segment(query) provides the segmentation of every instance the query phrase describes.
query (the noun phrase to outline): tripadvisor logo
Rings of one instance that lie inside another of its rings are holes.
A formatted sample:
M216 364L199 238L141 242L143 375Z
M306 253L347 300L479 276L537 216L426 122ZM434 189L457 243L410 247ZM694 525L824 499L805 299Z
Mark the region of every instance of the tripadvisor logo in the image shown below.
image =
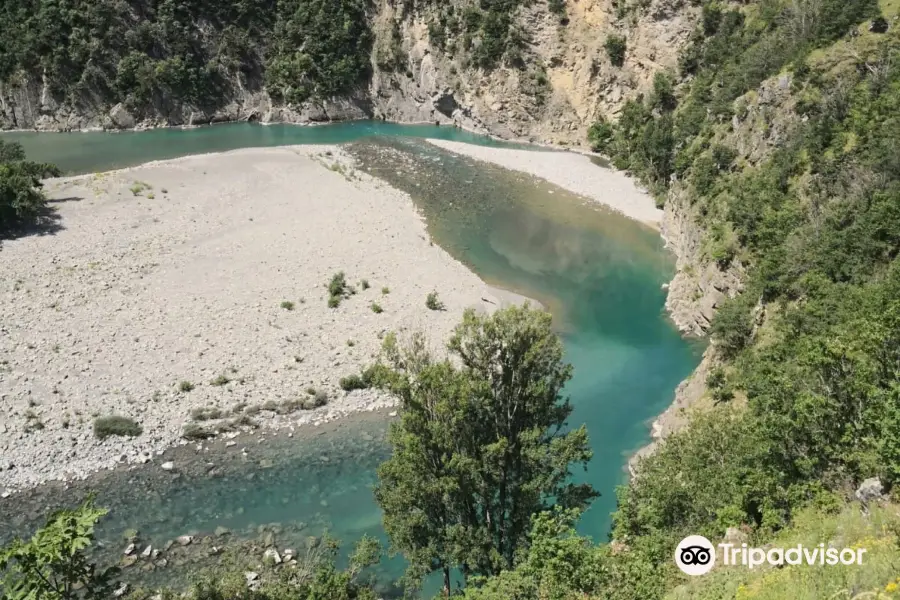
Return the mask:
M708 573L716 563L716 553L712 543L705 537L697 535L692 535L683 539L678 545L675 552L675 561L680 570L689 575L696 576Z
M819 566L852 565L862 565L863 557L867 550L863 548L839 548L827 547L823 544L809 548L799 545L788 548L752 548L745 544L722 543L718 545L719 553L723 565L729 566L742 565L752 569L767 564L771 566L794 565L806 564ZM680 570L688 575L695 576L706 574L714 567L717 557L716 549L708 539L702 536L692 535L683 539L678 545L675 551L675 561Z

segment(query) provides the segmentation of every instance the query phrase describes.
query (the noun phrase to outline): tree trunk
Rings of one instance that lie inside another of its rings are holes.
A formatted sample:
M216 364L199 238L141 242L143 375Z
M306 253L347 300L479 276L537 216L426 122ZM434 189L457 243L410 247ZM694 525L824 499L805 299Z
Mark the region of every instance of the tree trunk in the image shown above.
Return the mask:
M444 581L443 586L443 596L448 599L450 595L450 584L451 586L450 577L450 569L447 565L443 569L443 577Z

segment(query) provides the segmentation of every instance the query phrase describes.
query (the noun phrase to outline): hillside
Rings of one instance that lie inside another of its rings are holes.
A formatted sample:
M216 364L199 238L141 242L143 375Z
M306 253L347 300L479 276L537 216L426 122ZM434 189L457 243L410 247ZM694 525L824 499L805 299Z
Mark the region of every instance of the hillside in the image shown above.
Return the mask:
M622 0L582 0L578 2L503 0L492 2L414 0L366 2L362 0L227 0L219 3L196 0L61 0L54 2L17 0L0 7L0 127L60 130L191 124L238 120L309 122L369 117L405 121L452 122L504 136L583 144L586 126L600 115L613 115L626 99L647 88L657 70L675 67L678 49L686 42L699 9L679 0L655 0L634 11ZM623 46L611 56L605 45L613 38Z
M602 598L612 600L678 598L897 598L896 482L900 476L900 38L897 0L718 0L519 2L384 2L376 6L296 0L267 7L258 3L158 5L137 28L138 6L118 4L45 16L67 4L59 1L0 20L4 45L0 71L6 126L56 129L245 119L303 121L369 115L400 120L452 121L506 136L589 144L642 182L664 210L663 234L678 257L678 273L670 286L667 305L681 330L711 337L712 343L694 376L677 390L675 406L656 423L661 441L632 463L633 480L619 489L612 540L586 540L574 534L572 512L541 516L510 568L465 590L471 600ZM672 562L673 548L688 534L743 540L761 546L780 543L858 544L872 550L873 562L864 570L721 570L689 583Z

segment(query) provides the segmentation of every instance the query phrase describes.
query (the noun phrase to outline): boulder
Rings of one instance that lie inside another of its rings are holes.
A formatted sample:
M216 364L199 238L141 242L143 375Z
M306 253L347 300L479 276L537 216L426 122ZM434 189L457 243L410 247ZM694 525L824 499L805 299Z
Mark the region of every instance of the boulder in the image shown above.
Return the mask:
M263 553L263 558L264 562L269 563L276 565L281 564L282 559L278 552L275 548L269 548Z
M173 471L175 467L174 462L170 461L169 461L162 464L161 468L166 471Z
M879 478L873 477L863 481L855 493L856 498L861 502L866 503L883 498L884 494L883 486Z
M190 535L183 535L176 538L177 543L182 546L188 546L194 541L194 537Z
M109 117L114 127L124 129L129 129L134 128L136 124L136 120L124 106L121 103L116 105L110 110Z

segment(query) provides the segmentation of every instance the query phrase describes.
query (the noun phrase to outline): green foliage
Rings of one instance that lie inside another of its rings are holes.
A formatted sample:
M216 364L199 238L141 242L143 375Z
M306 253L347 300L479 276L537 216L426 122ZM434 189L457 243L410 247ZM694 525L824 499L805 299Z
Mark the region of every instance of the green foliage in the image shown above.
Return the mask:
M493 575L514 566L516 554L529 546L531 516L549 508L552 500L562 508L583 509L596 494L588 485L570 482L571 467L585 464L591 457L585 427L563 432L562 428L572 408L560 393L571 374L571 366L562 362L562 341L552 332L549 314L526 307L510 307L485 317L468 310L454 332L448 347L454 358L437 361L428 354L422 336L414 337L406 348L399 348L393 334L385 339L384 355L389 367L383 366L376 382L401 398L400 420L392 425L389 438L394 455L380 467L376 498L384 512L384 523L394 548L409 560L408 581L413 584L432 571L443 571L445 591L449 591L449 570L460 567L465 575Z
M295 306L295 304L291 301L282 301L280 305L281 308L290 311L294 310Z
M377 314L381 314L384 310L382 306L380 304L376 303L373 302L370 307L372 311L373 312Z
M30 540L24 541L18 538L0 549L0 589L8 600L72 600L79 598L98 600L111 597L115 587L115 577L119 574L116 568L102 569L88 559L87 552L94 541L94 526L108 511L96 508L90 500L74 510L63 510L51 514L45 526L38 530Z
M7 40L0 49L0 81L9 82L20 73L40 79L43 74L55 100L82 106L98 101L109 105L122 102L138 115L165 114L184 105L208 110L222 106L236 89L259 89L264 82L276 100L296 103L311 97L322 98L349 91L367 78L372 40L363 0L228 0L212 3L195 0L164 0L141 6L141 10L109 0L40 2L36 0L15 0L0 7L0 38Z
M55 166L27 161L23 148L16 142L6 142L0 139L0 233L10 229L29 226L38 223L46 212L46 199L41 190L42 186L41 178L59 175L59 171Z
M615 66L619 67L623 66L627 48L627 41L625 37L614 34L610 34L605 40L604 45L611 63Z
M329 295L328 304L328 308L337 308L342 300L350 296L354 291L346 282L346 277L343 271L334 274L331 280L326 286Z
M602 551L593 545L589 539L576 535L574 525L580 515L579 511L556 508L533 516L530 536L531 544L527 551L518 554L515 569L503 571L497 576L478 581L480 585L467 587L463 596L466 600L501 600L535 598L547 600L573 600L577 598L586 598L600 589Z
M140 425L132 419L123 416L115 415L111 415L97 418L93 424L93 432L96 438L102 440L111 436L134 437L141 435L142 429Z
M179 391L186 393L191 391L195 389L195 385L189 381L184 380L179 383L178 387Z
M433 311L440 311L445 309L444 305L439 299L438 293L436 291L432 291L427 295L425 304L427 308Z
M588 131L588 141L593 151L598 152L607 152L609 145L613 138L615 130L613 126L601 117L591 125Z
M214 432L196 423L186 423L182 430L182 438L191 441L199 441L209 439L216 436Z

